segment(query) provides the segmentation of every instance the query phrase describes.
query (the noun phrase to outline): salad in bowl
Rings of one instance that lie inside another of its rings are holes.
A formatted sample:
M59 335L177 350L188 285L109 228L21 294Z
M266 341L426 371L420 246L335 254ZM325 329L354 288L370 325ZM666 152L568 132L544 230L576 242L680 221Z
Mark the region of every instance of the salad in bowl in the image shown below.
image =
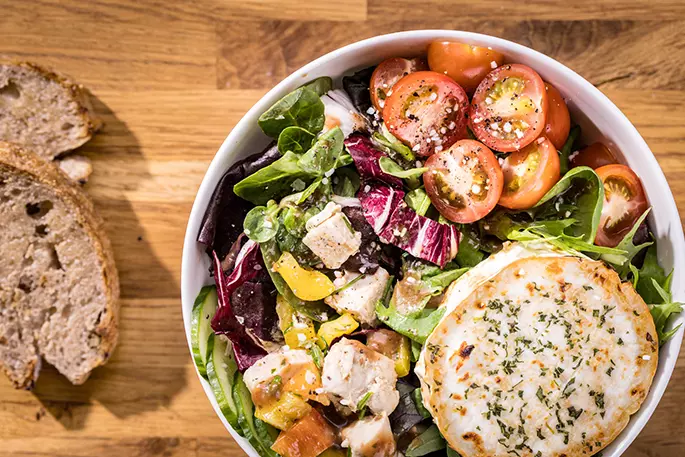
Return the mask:
M441 39L428 42L422 51L380 59L371 66L307 80L260 112L256 125L271 142L265 149L224 167L193 235L207 255L212 284L199 289L187 322L194 360L228 425L260 456L302 457L475 456L588 456L600 453L618 437L649 396L659 364L660 348L680 332L674 321L682 307L671 294L672 273L659 266L658 239L647 217L652 210L639 171L621 162L624 154L609 142L586 141L587 117L571 115L564 95L535 69L496 47Z

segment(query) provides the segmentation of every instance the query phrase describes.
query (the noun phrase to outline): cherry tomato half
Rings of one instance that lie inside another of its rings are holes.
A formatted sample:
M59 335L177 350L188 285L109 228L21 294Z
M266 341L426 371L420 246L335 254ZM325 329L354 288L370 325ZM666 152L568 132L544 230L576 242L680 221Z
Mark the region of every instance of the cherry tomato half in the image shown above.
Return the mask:
M470 126L478 140L495 150L505 152L512 152L525 147L544 132L548 101L544 83L538 74L528 66L517 64L506 64L490 72L478 87L473 97L469 117Z
M503 191L498 204L510 209L521 210L533 207L560 179L560 163L559 156L555 147L550 140L544 137L540 137L525 148L511 153L504 161L502 168L504 182Z
M566 104L560 92L555 87L548 83L545 83L545 88L547 93L548 107L546 114L546 123L543 135L549 139L557 150L561 150L568 137L570 130L570 115Z
M386 99L392 88L401 78L416 71L427 70L428 67L424 59L417 58L412 60L401 58L391 58L383 61L377 66L372 75L370 83L370 93L372 102L377 111L382 112Z
M449 150L433 154L424 165L430 169L423 175L426 190L433 204L444 217L452 221L460 223L471 223L484 217L495 207L501 195L503 186L503 174L496 157L488 147L475 140L462 140L455 143Z
M570 155L570 162L572 167L583 166L587 166L596 169L603 166L617 163L617 160L613 153L603 144L599 142L596 142Z
M474 46L462 43L445 41L434 41L428 47L428 63L431 70L448 75L463 87L468 94L473 93L484 78L489 72L503 63L505 57L501 53L485 47Z
M615 247L631 229L637 220L648 208L648 203L640 179L629 167L619 164L612 164L597 168L596 172L603 181L605 194L600 222L595 244L602 246Z
M468 98L462 87L446 75L428 71L420 71L406 76L396 83L391 94L386 100L383 112L383 118L390 132L410 147L418 156L426 156L447 149L458 140L466 137Z

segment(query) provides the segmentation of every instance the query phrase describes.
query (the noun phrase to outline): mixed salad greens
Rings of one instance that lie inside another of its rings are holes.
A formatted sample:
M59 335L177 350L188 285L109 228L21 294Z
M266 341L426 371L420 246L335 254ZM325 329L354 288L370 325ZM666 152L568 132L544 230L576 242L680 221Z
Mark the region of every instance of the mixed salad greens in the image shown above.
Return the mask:
M527 242L543 240L574 255L603 260L634 286L650 308L661 345L679 329L669 327L669 318L682 310L670 295L671 277L658 265L655 242L645 218L650 210L638 176L601 143L584 146L560 93L528 66L507 62L497 50L438 41L430 46L427 58L392 58L343 78L341 91L329 77L317 78L283 97L259 118L259 128L274 141L268 148L233 165L223 176L206 211L198 241L207 247L216 284L200 290L193 312L192 338L194 358L200 373L209 380L225 418L263 456L291 457L393 455L396 449L411 457L437 453L453 455L424 407L413 368L423 344L445 312L438 306L441 295L451 283L510 241ZM321 370L342 337L359 341L394 362L393 386L399 394L397 406L387 413L392 435L377 434L373 453L338 430L357 421L372 421L370 391L353 406L342 401L331 404L321 383ZM276 354L280 357L277 366L264 361ZM289 376L279 374L287 364Z

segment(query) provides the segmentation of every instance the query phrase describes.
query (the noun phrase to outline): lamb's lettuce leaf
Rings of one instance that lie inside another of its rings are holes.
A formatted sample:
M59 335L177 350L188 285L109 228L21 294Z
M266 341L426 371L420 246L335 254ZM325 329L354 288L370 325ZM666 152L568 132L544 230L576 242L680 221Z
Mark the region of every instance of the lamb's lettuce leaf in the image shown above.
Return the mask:
M332 90L333 86L333 82L331 78L327 76L323 76L310 81L302 86L303 87L314 91L317 95L321 96Z
M286 195L290 194L297 189L297 183L302 182L301 190L305 187L305 182L315 178L316 174L304 170L297 164L301 157L292 152L288 151L279 159L268 166L257 171L236 184L234 190L236 195L257 205L263 205L271 199L277 199Z
M324 105L319 96L314 90L306 87L300 87L279 100L275 104L259 117L258 124L265 134L276 140L284 129L291 126L297 126L302 128L313 134L319 133L323 128L325 120Z
M428 169L427 167L412 168L406 169L402 168L398 163L388 157L381 157L379 160L379 165L382 171L387 174L398 178L405 179L416 184L418 180ZM408 184L412 187L419 187L416 185Z
M276 236L278 232L280 223L278 217L279 207L273 200L268 202L268 206L257 206L248 212L243 223L244 232L250 239L259 243L268 241Z
M343 152L343 147L344 135L339 127L336 127L321 135L310 149L299 159L298 164L300 168L309 173L316 175L323 175L336 166Z
M386 154L404 164L414 164L416 158L412 150L390 133L384 122L380 124L380 129L372 135L372 139Z
M301 154L309 150L315 137L315 135L301 127L295 126L290 126L283 130L278 137L277 145L280 153L284 154L288 151L298 154Z
M404 199L408 206L416 212L419 216L425 216L427 212L431 206L431 201L429 197L424 188L420 187L411 191L406 194Z

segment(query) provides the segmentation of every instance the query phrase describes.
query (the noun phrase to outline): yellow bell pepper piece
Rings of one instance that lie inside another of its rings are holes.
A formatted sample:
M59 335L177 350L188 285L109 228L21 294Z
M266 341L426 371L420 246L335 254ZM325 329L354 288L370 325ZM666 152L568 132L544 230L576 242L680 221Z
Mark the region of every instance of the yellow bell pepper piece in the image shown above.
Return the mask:
M370 334L367 338L367 346L372 349L386 356L394 361L395 365L395 369L398 377L403 377L408 375L410 370L410 364L411 342L407 337L388 329L380 329Z
M289 304L283 296L278 295L277 300L276 311L279 318L279 327L284 335L286 345L292 348L304 348L310 343L316 341L316 331L312 320L296 312L293 307Z
M349 314L345 314L332 321L326 322L321 325L318 332L318 339L317 344L323 349L328 348L333 341L337 338L347 334L350 334L359 327L359 323Z
M401 342L397 351L392 358L395 363L395 369L397 374L400 378L408 375L410 371L410 366L411 344L410 340L406 337L402 336Z
M322 299L332 294L335 289L333 282L324 274L320 272L312 270L308 270L301 267L291 253L287 252L283 252L278 261L273 265L273 269L280 274L296 296L302 300L313 301Z
M312 408L303 398L296 394L289 392L283 392L278 400L276 400L264 406L258 406L255 410L255 416L261 420L281 430L287 430L298 420L309 414Z

